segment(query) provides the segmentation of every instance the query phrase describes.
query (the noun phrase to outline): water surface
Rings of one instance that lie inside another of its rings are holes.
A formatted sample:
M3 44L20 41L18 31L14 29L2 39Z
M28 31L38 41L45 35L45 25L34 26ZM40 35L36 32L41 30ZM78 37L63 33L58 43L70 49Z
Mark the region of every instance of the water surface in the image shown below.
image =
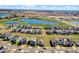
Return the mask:
M71 22L72 24L79 25L79 22Z
M6 17L11 16L10 14L4 13L0 13L0 17L2 18Z
M57 24L57 22L51 22L43 20L32 19L26 18L21 18L20 20L30 24Z
M17 24L21 24L19 22L11 21L7 21L9 22L5 22L5 24L10 24L8 25Z

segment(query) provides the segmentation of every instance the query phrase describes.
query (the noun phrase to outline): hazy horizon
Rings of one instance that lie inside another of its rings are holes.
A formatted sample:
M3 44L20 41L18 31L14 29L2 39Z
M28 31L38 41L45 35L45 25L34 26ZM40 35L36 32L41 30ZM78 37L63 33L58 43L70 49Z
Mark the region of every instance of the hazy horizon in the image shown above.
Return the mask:
M0 9L19 9L32 10L79 10L79 5L0 5Z

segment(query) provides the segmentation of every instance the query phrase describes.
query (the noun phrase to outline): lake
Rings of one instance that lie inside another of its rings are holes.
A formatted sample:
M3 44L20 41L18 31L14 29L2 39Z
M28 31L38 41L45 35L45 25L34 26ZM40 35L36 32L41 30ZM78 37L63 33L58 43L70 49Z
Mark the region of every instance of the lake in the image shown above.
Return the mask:
M71 22L72 24L79 25L79 22Z
M14 24L21 24L19 22L11 21L7 21L9 22L5 22L5 24L13 25Z
M0 17L2 18L10 16L10 14L4 13L0 13Z
M57 24L57 22L51 22L43 20L32 19L26 18L21 18L20 20L27 23L32 24Z

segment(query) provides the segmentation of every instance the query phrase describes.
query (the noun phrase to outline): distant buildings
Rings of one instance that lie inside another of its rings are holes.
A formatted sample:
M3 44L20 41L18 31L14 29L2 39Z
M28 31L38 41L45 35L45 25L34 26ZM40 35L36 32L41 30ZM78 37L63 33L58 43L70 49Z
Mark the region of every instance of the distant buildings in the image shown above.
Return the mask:
M43 17L56 16L79 16L79 11L63 11L59 10L61 11L57 11L53 10L55 11L51 11L47 10L49 11L37 10L7 10L9 9L6 10L2 9L4 10L0 10L0 13L5 13L14 14L14 17L30 17L28 18L35 17Z

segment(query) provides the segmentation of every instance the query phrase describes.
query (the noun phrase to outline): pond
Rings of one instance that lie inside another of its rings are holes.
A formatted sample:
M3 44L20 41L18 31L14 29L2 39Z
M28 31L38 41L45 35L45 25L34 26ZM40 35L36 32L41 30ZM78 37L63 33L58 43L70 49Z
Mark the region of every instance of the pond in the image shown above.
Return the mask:
M27 23L32 24L57 24L57 22L51 22L43 20L32 19L26 18L21 18L20 20Z
M0 17L2 18L10 16L10 14L4 13L0 13Z
M71 22L72 24L79 25L79 22Z
M10 25L17 24L21 24L19 22L11 21L9 21L7 22L4 23Z

